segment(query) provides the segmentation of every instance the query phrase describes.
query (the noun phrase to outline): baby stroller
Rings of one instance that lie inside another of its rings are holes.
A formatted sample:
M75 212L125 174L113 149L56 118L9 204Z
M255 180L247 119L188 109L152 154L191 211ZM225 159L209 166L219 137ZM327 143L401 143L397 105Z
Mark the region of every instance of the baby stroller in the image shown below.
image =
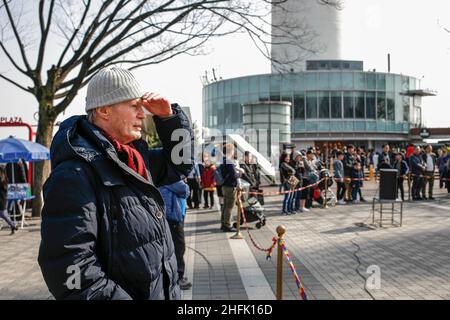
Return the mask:
M266 218L264 212L264 208L258 200L256 195L249 195L248 193L250 189L250 184L240 179L240 187L243 189L244 193L241 198L243 208L247 223L256 222L256 228L259 229L266 224ZM244 222L242 215L242 212L239 212L240 216L240 224L241 226ZM235 229L237 226L237 221L232 225Z
M319 171L319 180L323 179L328 176L328 180L325 180L321 181L318 185L314 187L313 192L313 200L320 204L322 207L324 204L325 195L326 193L327 200L327 205L331 206L335 206L337 201L337 199L334 193L330 188L333 184L333 178L332 178L328 169L323 169ZM327 193L326 190L326 181L328 182L328 188Z

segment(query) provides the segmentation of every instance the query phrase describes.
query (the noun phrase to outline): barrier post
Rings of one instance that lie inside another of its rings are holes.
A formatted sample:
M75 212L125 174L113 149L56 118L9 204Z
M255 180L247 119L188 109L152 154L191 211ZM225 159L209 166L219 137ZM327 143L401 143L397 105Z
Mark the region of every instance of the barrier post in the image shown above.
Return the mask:
M327 202L328 194L328 176L326 176L325 179L325 196L323 208L328 208L328 200Z
M279 225L276 229L277 235L278 233L277 252L277 279L276 296L277 300L282 300L283 285L282 280L283 282L283 253L281 245L281 241L284 239L284 235L286 231L286 227L282 225Z
M238 188L237 195L237 213L238 211L237 218L236 233L230 238L233 239L244 239L244 238L240 231L242 208L242 200L241 202L242 191L239 189Z

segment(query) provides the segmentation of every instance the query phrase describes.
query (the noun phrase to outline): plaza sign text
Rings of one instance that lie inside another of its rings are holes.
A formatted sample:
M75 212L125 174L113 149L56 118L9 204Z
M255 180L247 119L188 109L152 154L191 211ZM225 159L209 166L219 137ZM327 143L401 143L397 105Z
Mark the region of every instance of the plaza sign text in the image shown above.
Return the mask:
M23 123L23 121L21 117L0 117L0 123Z

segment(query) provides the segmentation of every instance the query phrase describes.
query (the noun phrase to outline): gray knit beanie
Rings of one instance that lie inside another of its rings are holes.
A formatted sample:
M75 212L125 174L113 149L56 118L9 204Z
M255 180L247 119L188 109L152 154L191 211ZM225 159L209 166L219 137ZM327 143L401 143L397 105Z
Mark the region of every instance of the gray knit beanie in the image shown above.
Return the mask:
M106 67L108 68L101 69L90 81L87 88L86 105L85 110L88 111L100 107L117 103L124 101L140 98L144 93L139 84L129 70L116 67Z

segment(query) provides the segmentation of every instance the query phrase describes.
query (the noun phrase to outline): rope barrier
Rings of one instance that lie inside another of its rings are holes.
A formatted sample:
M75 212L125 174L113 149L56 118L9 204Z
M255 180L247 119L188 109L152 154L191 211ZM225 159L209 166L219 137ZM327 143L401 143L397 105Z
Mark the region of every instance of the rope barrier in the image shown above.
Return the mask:
M269 196L286 194L294 192L302 191L309 188L314 187L318 185L323 181L326 179L324 178L313 184L308 185L308 186L290 190L286 191L272 192L263 193L265 192L248 192L249 195L260 195Z
M292 273L299 291L300 295L301 296L303 300L307 300L307 296L301 281L300 277L297 272L289 254L288 250L285 244L285 240L279 239L279 243L282 249L287 261Z
M323 178L317 182L313 184L308 185L308 186L290 190L286 191L268 192L241 192L244 194L269 196L282 195L286 194L305 190L317 186L328 178ZM372 178L332 178L337 182L341 182L362 181L372 181ZM446 181L450 181L450 178L443 178L434 176L434 180ZM402 178L406 181L411 181L410 177L407 175L403 175L398 178ZM423 175L418 176L427 179L431 179L431 177ZM379 182L380 178L378 177L374 177L376 182ZM411 174L411 178L417 175Z
M247 224L247 221L244 209L242 203L241 196L243 193L241 190L238 194L238 198L239 206L241 209L241 214L243 219L243 223L247 230L247 232L252 243L256 249L263 252L267 252L266 260L271 260L272 253L277 244L281 247L285 256L292 273L296 282L300 295L303 300L307 300L306 294L300 278L290 257L289 253L287 249L284 241L279 237L272 237L272 245L268 248L262 248L255 240L251 234L250 230Z

